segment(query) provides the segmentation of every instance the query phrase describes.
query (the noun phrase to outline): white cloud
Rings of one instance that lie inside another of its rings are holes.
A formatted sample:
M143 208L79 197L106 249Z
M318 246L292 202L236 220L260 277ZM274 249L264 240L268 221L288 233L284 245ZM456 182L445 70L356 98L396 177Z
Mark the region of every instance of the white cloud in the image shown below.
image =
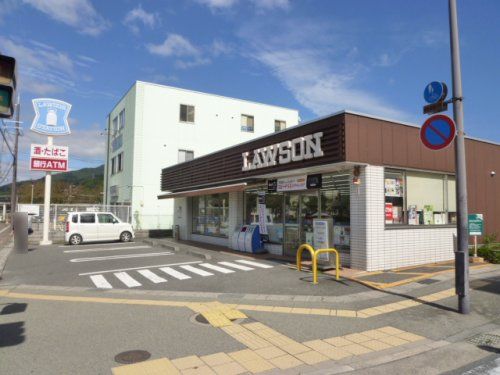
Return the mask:
M290 9L290 0L250 0L246 2L248 2L255 6L259 11L267 10L280 9ZM240 2L240 0L195 0L200 4L207 6L213 11L227 10L232 8Z
M86 89L84 85L75 83L78 80L90 81L92 78L77 68L89 66L81 61L91 62L96 61L89 57L81 56L75 58L66 53L46 44L35 41L25 43L21 40L17 39L12 39L0 36L0 46L2 46L2 51L8 55L12 56L22 63L19 64L19 83L20 89L38 95L46 95L68 91L71 91L81 96L90 96L95 95L108 96L115 96L105 92L97 92Z
M208 6L211 10L215 10L226 9L230 8L238 2L240 0L195 0L200 4Z
M268 10L275 9L289 9L290 7L290 1L288 0L252 0L256 7L262 9Z
M75 28L81 33L96 36L98 35L109 27L109 22L97 13L90 0L23 0L23 2L32 6L38 10L44 13L51 18L58 21Z
M138 25L141 23L145 26L147 26L152 29L159 23L160 19L158 13L149 13L143 9L141 3L137 7L129 11L125 17L123 22L134 34L138 34L140 30Z
M225 55L230 54L233 50L232 46L231 46L225 42L219 39L215 39L217 40L214 40L209 48L211 54L216 57L221 55Z
M189 40L182 36L178 34L169 34L163 43L155 45L156 44L148 44L147 47L150 53L166 57L174 56L178 57L189 56L200 56L200 50L193 45Z
M387 117L406 119L407 115L388 103L382 98L363 87L363 75L367 72L368 68L355 60L357 53L352 54L352 45L348 42L343 45L340 41L346 42L344 36L324 25L312 21L297 20L281 24L278 33L272 24L261 23L249 24L241 29L239 34L249 45L248 56L255 59L271 70L271 71L294 96L298 102L319 116L326 115L344 109L356 110ZM296 33L296 24L308 24L308 27L300 28L300 34Z

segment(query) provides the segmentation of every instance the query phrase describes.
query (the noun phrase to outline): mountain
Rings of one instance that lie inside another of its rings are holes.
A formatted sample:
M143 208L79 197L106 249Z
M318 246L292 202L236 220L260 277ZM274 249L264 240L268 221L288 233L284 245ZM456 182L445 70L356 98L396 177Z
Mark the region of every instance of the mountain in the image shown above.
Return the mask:
M85 168L69 172L60 173L52 175L52 186L51 203L98 203L102 202L103 183L104 171L104 165L93 168ZM18 182L18 203L31 203L32 180L26 181ZM33 193L33 203L43 203L44 197L44 183L45 177L33 181L34 186ZM10 199L11 184L9 183L0 187L0 195L4 201Z

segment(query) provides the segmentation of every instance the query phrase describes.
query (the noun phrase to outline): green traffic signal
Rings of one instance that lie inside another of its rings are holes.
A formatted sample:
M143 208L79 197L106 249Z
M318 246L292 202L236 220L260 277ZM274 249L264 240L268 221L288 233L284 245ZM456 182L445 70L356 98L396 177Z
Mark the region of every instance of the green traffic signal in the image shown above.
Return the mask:
M14 114L13 98L15 95L16 83L16 61L13 57L2 55L0 55L0 117L9 118Z
M7 113L11 111L12 105L12 88L7 86L0 86L0 112L3 113Z

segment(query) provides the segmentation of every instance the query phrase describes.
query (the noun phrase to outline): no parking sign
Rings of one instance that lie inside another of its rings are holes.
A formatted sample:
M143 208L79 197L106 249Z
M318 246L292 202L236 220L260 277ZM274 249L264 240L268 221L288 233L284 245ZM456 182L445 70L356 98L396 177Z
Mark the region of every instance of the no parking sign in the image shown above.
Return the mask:
M420 133L420 138L425 146L432 150L438 150L448 147L453 141L456 134L456 129L454 121L448 116L440 114L436 114L427 119L421 128Z

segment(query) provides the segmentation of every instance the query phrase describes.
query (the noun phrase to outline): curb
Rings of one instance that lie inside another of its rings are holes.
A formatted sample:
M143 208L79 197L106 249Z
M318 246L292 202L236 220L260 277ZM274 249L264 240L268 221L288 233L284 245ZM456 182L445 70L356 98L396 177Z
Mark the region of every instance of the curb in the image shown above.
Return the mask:
M142 239L142 242L152 246L157 246L162 247L166 249L173 250L176 252L183 252L190 255L206 260L210 260L212 259L211 255L200 252L189 246L186 246L182 248L177 244L175 242L171 242L166 240L157 241L149 239Z
M2 279L3 271L5 267L7 260L13 249L14 248L12 239L6 246L6 247L1 250L0 251L0 280Z

